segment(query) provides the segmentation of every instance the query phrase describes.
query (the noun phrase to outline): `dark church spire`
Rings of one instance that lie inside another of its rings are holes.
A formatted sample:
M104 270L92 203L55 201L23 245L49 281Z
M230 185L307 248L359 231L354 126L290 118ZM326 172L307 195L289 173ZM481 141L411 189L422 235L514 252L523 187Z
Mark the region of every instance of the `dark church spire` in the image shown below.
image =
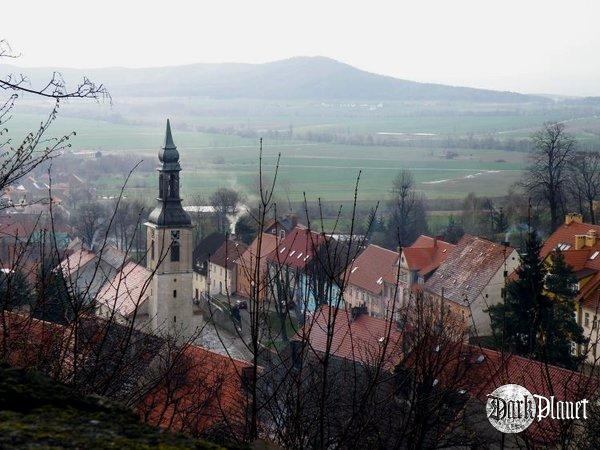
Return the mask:
M179 173L181 169L179 162L179 154L173 140L170 124L170 122L167 118L164 146L160 150L158 155L162 166L157 169L159 173L159 187L158 204L154 210L150 213L149 222L159 227L167 227L174 228L191 226L191 220L189 216L183 209L179 192L180 183L179 180Z
M170 123L170 119L167 119L166 132L165 139L164 148L176 148L176 147L173 141Z

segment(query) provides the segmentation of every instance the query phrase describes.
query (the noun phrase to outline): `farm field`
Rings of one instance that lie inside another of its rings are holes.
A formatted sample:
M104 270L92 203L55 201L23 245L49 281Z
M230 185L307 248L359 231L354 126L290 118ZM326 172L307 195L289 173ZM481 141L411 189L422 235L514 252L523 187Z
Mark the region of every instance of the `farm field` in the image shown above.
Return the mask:
M338 144L304 142L293 140L264 140L263 172L272 177L279 152L281 156L278 178L280 195L293 201L301 201L305 192L309 200L323 199L327 201L346 202L352 199L356 177L361 173L359 200L370 202L385 199L395 175L402 169L412 169L420 190L431 198L458 198L475 191L479 195L502 195L520 176L526 156L522 153L499 150L457 149L455 158L447 160L442 149L342 145ZM174 120L173 125L175 141L179 148L183 170L182 179L184 193L209 195L217 187L228 186L240 189L252 195L258 174L258 139L191 131L181 131ZM128 154L147 160L154 160L163 138L164 125L144 126L117 124L96 120L59 117L51 130L53 137L76 129L77 133L71 140L73 153L101 150L103 154ZM156 181L146 173L133 174L129 188L140 195L153 195ZM21 115L10 122L10 134L16 138L32 128L40 120L37 115ZM92 181L105 196L115 193L123 180L113 173Z
M443 147L425 148L423 142L412 148L405 142L400 146L364 146L301 141L302 133L324 131L340 133L396 134L412 140L412 135L433 136L439 139L474 136L502 139L525 139L546 120L562 120L582 143L600 141L600 116L576 117L567 109L530 110L527 106L514 110L495 110L488 104L483 111L471 104L453 105L454 113L447 113L448 105L417 105L401 103L371 104L327 104L320 102L292 102L225 100L126 98L116 99L114 105L63 106L51 130L53 137L76 130L71 142L73 152L100 151L104 154L132 155L153 162L164 134L164 119L170 110L176 144L180 150L183 170L182 179L184 193L209 195L217 187L232 186L251 194L255 189L258 172L258 140L255 136L265 135L263 165L265 174L272 176L277 154L282 153L279 174L279 192L282 197L291 201L301 201L305 192L309 200L320 198L327 201L346 202L351 200L356 178L361 171L359 201L371 202L385 199L394 176L402 169L412 169L420 190L430 198L460 198L471 192L488 196L503 195L520 177L526 158L524 153L494 149L451 149L457 153L447 160ZM38 113L49 109L29 106L29 111L16 111L9 125L10 135L16 139L34 128L43 117ZM153 195L156 181L145 172L132 176L130 188L141 195ZM117 172L92 180L103 196L116 192L122 182ZM253 138L221 133L230 126L237 130L249 129ZM273 130L284 131L293 129L295 138L271 138Z

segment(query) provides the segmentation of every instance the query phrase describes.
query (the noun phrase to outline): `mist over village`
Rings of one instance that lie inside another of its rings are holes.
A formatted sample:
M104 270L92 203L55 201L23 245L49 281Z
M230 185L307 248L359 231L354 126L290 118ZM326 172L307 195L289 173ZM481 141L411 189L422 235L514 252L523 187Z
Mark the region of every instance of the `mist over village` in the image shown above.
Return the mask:
M449 2L293 3L227 1L219 4L106 2L102 6L59 0L50 4L5 4L0 49L0 448L146 449L151 448L325 449L600 448L600 80L598 6L591 2Z

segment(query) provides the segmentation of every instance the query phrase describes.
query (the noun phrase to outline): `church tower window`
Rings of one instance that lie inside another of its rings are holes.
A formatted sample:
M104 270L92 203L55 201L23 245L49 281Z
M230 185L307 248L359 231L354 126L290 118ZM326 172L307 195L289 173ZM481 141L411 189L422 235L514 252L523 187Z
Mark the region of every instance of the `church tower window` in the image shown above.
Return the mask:
M176 262L180 260L180 231L178 230L172 230L171 233L171 261Z

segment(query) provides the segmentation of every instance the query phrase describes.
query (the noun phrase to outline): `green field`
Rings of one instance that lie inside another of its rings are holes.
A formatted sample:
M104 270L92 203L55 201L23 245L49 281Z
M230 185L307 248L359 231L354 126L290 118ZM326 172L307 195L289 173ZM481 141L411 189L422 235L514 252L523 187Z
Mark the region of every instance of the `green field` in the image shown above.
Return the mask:
M338 133L422 133L428 136L462 138L466 136L504 138L526 138L546 120L565 120L583 142L600 139L600 119L596 116L572 119L569 111L554 110L544 111L471 111L469 105L455 106L455 114L444 113L439 105L424 113L413 105L397 104L371 112L366 105L325 105L316 103L270 102L193 102L184 99L156 100L144 99L113 106L88 106L80 112L69 104L50 129L54 136L76 130L77 134L71 141L75 152L100 150L105 154L131 155L154 162L163 137L165 115L174 110L179 112L171 115L175 140L181 153L183 193L189 197L199 194L207 196L217 187L226 186L238 188L251 198L255 193L258 174L258 139L222 133L223 127L245 127L258 136L264 131L293 129L297 138L265 138L263 165L265 174L272 178L277 154L282 154L278 177L278 193L281 198L299 202L305 193L309 200L344 202L351 200L357 176L361 172L359 200L369 202L386 199L393 179L401 169L413 170L418 189L431 198L460 198L471 192L487 196L503 195L520 177L526 162L525 153L495 149L453 149L457 154L451 159L445 158L444 148L406 145L398 146L355 145L309 142L301 140L302 132L329 130ZM10 133L15 139L22 136L39 122L41 115L16 112L9 125ZM154 196L156 178L148 172L134 174L129 185L131 191L144 196ZM101 195L115 194L123 180L117 171L92 180ZM189 131L199 129L206 130L208 126L219 127L215 132ZM75 118L89 116L91 110L98 118Z

